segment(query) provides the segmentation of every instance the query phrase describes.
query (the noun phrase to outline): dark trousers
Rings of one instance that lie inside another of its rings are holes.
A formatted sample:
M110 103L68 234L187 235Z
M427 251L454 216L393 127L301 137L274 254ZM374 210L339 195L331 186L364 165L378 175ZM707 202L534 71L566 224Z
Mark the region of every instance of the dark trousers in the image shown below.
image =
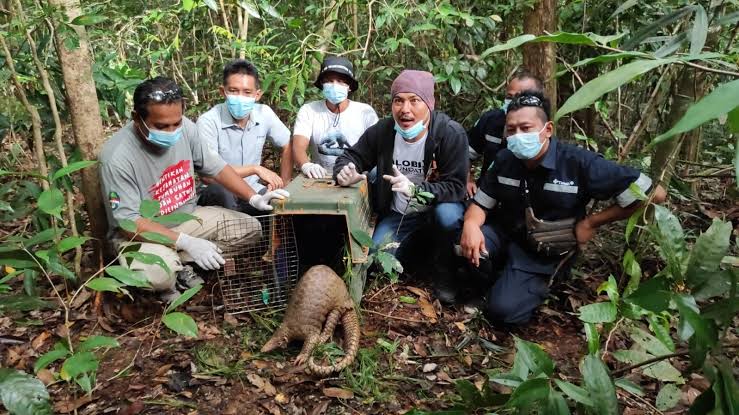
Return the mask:
M268 211L262 211L258 210L245 201L239 198L219 183L212 183L200 189L198 203L201 206L220 206L224 208L241 212L253 216L259 216L271 213ZM258 193L263 194L267 191L265 187Z
M560 258L540 258L525 250L515 242L505 238L504 233L494 226L485 223L481 229L485 238L486 247L490 255L490 261L498 266L492 266L491 276L494 281L488 292L485 312L491 320L508 324L522 324L528 322L534 311L548 296L548 283L559 264Z

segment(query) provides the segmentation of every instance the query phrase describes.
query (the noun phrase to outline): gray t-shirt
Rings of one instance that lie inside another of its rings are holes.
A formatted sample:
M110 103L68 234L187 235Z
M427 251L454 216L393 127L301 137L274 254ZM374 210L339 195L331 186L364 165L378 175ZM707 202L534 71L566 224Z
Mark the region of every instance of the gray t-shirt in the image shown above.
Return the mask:
M394 142L393 157L394 162L399 171L404 175L415 185L421 184L424 180L424 154L426 135L416 142L412 143L406 142L400 135L396 133ZM408 204L410 198L399 192L395 192L393 200L393 210L402 214L416 212L424 209L408 208Z
M198 135L229 164L234 166L261 165L263 148L267 137L274 146L282 148L290 142L290 131L280 120L269 106L257 103L250 114L246 128L241 128L231 115L225 103L219 103L198 118L197 123ZM253 174L244 179L258 193L264 186L258 183L259 177Z
M136 220L140 217L139 209L141 201L154 199L160 202L160 214L164 215L174 212L192 213L196 206L196 197L194 177L195 171L205 176L215 176L227 165L197 134L196 126L188 118L183 118L183 137L169 149L151 149L136 136L134 122L129 122L105 142L99 156L103 198L107 200L106 211L110 230L108 236L111 240L115 237L118 221L125 219Z

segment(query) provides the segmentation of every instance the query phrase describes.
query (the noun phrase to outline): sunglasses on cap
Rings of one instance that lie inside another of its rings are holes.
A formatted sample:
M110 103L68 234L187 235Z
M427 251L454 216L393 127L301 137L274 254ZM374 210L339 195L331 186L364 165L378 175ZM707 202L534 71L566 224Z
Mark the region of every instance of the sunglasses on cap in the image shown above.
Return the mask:
M514 104L520 106L535 107L544 108L544 104L542 100L536 96L528 95L523 95L511 102L512 106Z
M172 89L165 91L158 90L152 92L147 95L147 98L154 102L162 102L169 101L178 100L183 98L181 90L178 88Z

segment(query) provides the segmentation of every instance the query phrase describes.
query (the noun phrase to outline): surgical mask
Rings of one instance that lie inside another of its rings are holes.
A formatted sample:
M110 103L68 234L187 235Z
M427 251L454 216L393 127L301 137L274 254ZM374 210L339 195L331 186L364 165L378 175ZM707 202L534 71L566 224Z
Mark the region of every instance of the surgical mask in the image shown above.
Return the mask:
M326 100L327 100L333 104L336 105L342 102L347 99L349 90L348 86L336 83L323 83L323 94Z
M403 129L396 121L394 129L405 141L411 141L423 131L424 127L424 121L420 121L415 124L407 129Z
M507 147L518 159L525 160L533 159L541 150L544 144L540 141L539 137L546 127L546 126L538 132L524 133L520 133L512 135L507 138Z
M151 129L142 119L141 121L146 128L149 132L147 138L149 142L159 147L164 148L168 148L174 145L178 141L180 140L183 134L182 131L182 126L171 132L160 130Z
M505 113L507 113L508 108L512 100L505 98L503 104L501 107L501 110Z
M248 116L255 106L256 98L252 97L237 95L226 95L226 102L228 109L230 113L235 119L239 120L243 119Z

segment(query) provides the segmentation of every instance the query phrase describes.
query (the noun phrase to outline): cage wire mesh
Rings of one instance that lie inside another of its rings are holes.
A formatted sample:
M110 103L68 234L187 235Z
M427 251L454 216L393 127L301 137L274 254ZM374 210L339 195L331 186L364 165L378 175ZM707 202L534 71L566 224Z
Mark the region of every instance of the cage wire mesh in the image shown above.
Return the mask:
M219 241L235 241L246 235L255 234L258 237L243 244L234 244L224 249L223 256L226 262L217 274L226 311L233 314L285 307L298 278L298 253L292 219L289 215L268 215L256 217L262 229L256 229L256 223L251 220L228 220L220 221L217 226L217 233Z

